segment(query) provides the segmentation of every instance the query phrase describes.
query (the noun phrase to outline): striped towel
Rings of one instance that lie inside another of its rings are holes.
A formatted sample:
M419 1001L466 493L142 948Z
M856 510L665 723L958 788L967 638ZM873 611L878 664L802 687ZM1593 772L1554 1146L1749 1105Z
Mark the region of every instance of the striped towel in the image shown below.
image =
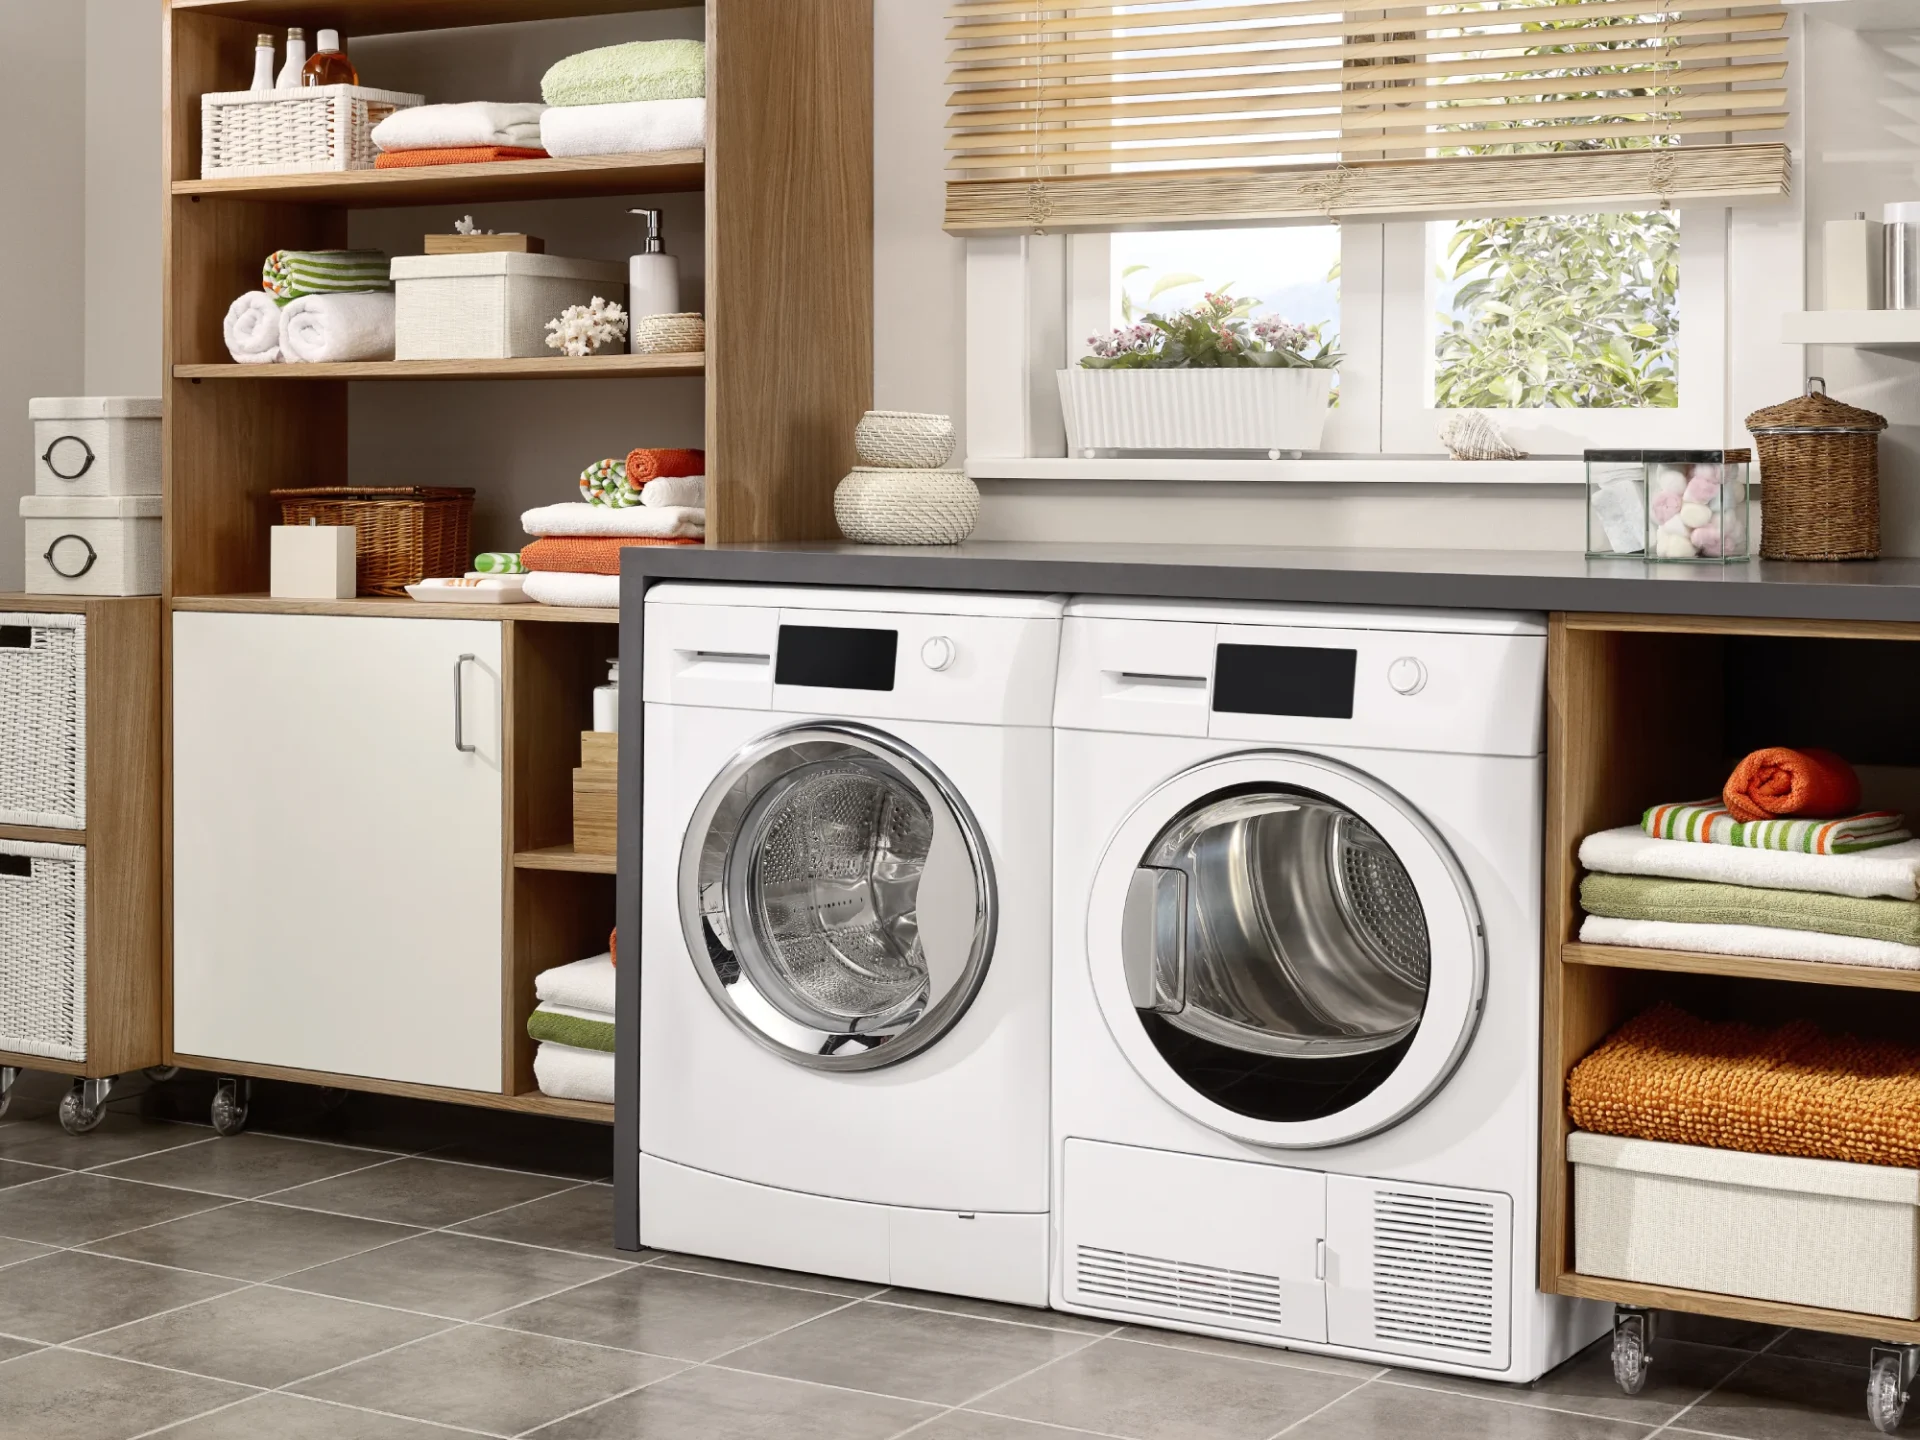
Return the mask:
M1644 813L1641 828L1655 838L1822 855L1841 855L1893 845L1913 838L1901 814L1881 810L1830 820L1780 819L1744 822L1734 819L1730 811L1715 799L1697 802L1653 806Z
M580 492L588 504L611 508L630 508L641 504L640 487L630 482L625 461L609 458L593 463L582 472L579 484Z
M312 294L392 290L387 254L376 250L328 250L314 251L278 250L268 257L263 266L263 288L283 303Z
M475 556L472 569L480 574L505 575L515 575L528 573L518 552L486 552Z

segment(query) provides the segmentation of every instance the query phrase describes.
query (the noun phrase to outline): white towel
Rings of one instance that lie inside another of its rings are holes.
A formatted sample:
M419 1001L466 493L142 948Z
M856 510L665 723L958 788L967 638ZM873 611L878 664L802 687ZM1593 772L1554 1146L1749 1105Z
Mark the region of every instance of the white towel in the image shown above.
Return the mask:
M705 511L706 484L704 475L687 476L659 476L647 482L641 489L640 498L643 507L689 507Z
M537 572L527 575L524 593L528 600L551 606L618 609L620 601L620 579L616 576L550 572Z
M704 149L706 100L694 98L548 108L541 119L541 144L552 156L561 157Z
M477 102L425 105L396 110L372 129L371 139L381 151L498 146L541 148L541 116L547 107L542 104Z
M615 1013L616 971L610 952L546 970L536 975L535 990L538 1001L594 1014L594 1018L610 1020Z
M1845 895L1863 898L1884 897L1906 900L1920 899L1920 839L1861 853L1829 856L1752 849L1650 837L1636 824L1589 835L1580 845L1579 860L1588 870Z
M1920 969L1920 947L1879 940L1771 927L1719 924L1700 924L1587 916L1581 925L1580 941L1593 944L1808 961L1896 969Z
M571 502L536 508L523 513L522 520L526 533L533 536L671 538L704 536L706 514L703 508L660 506L614 508L580 502Z
M614 1102L616 1057L610 1053L580 1049L551 1042L541 1042L536 1049L534 1063L536 1082L541 1092L551 1097L601 1102L610 1104Z
M290 302L282 311L284 358L290 362L324 362L393 360L395 349L395 296L389 292L355 292L308 295Z
M282 359L282 309L265 290L255 289L244 293L232 303L223 322L223 338L235 361L242 364L276 363Z

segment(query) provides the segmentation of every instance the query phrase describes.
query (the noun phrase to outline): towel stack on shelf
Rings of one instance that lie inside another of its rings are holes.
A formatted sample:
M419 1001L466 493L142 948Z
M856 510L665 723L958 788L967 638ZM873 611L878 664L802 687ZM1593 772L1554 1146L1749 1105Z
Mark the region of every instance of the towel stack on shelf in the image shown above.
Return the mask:
M614 1099L615 1049L615 967L612 951L542 972L535 979L537 1006L528 1019L528 1035L538 1043L534 1063L535 1076L541 1092L552 1097L612 1103Z
M278 251L263 261L261 288L244 293L231 304L223 325L223 338L235 362L246 364L391 360L394 355L394 303L388 256L376 250Z
M589 466L579 480L583 501L540 507L522 514L523 528L536 539L519 556L528 573L527 598L550 605L610 608L618 606L621 551L632 546L690 545L704 543L706 525L704 452L698 450L635 449L623 460L606 459Z
M373 129L371 137L379 152L374 168L386 169L546 158L548 153L541 145L541 119L545 105L476 101L463 103L423 105L395 111Z
M619 44L577 54L556 63L542 79L542 93L549 106L541 117L541 142L549 153L560 157L702 149L705 142L705 45L692 39Z

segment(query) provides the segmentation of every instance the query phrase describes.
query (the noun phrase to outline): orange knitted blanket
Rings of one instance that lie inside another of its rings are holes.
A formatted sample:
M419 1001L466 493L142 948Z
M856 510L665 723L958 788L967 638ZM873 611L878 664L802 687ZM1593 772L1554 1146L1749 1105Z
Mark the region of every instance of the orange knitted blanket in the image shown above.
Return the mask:
M534 541L521 551L521 560L529 572L550 572L618 576L620 572L620 551L627 547L699 545L705 542L699 537L546 537Z
M545 149L501 146L416 149L382 152L375 158L375 169L408 168L514 160L551 158Z

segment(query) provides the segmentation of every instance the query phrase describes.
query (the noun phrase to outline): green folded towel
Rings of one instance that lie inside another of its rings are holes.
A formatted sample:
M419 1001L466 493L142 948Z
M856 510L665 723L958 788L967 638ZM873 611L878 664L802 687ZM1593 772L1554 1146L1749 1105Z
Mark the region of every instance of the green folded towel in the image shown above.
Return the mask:
M582 52L559 61L545 73L540 86L544 100L550 106L580 106L629 102L700 98L706 96L705 45L692 39L629 43Z
M1920 945L1920 901L1868 899L1797 890L1784 890L1638 876L1592 873L1581 882L1580 903L1589 914L1619 919L1769 927L1871 939L1912 946Z
M332 250L314 251L277 250L263 262L263 288L283 304L306 295L391 290L390 263L386 253L375 250Z
M552 1009L542 1004L531 1013L527 1027L528 1035L536 1041L556 1043L582 1049L612 1053L615 1049L615 1026L609 1021L592 1020L576 1013Z

